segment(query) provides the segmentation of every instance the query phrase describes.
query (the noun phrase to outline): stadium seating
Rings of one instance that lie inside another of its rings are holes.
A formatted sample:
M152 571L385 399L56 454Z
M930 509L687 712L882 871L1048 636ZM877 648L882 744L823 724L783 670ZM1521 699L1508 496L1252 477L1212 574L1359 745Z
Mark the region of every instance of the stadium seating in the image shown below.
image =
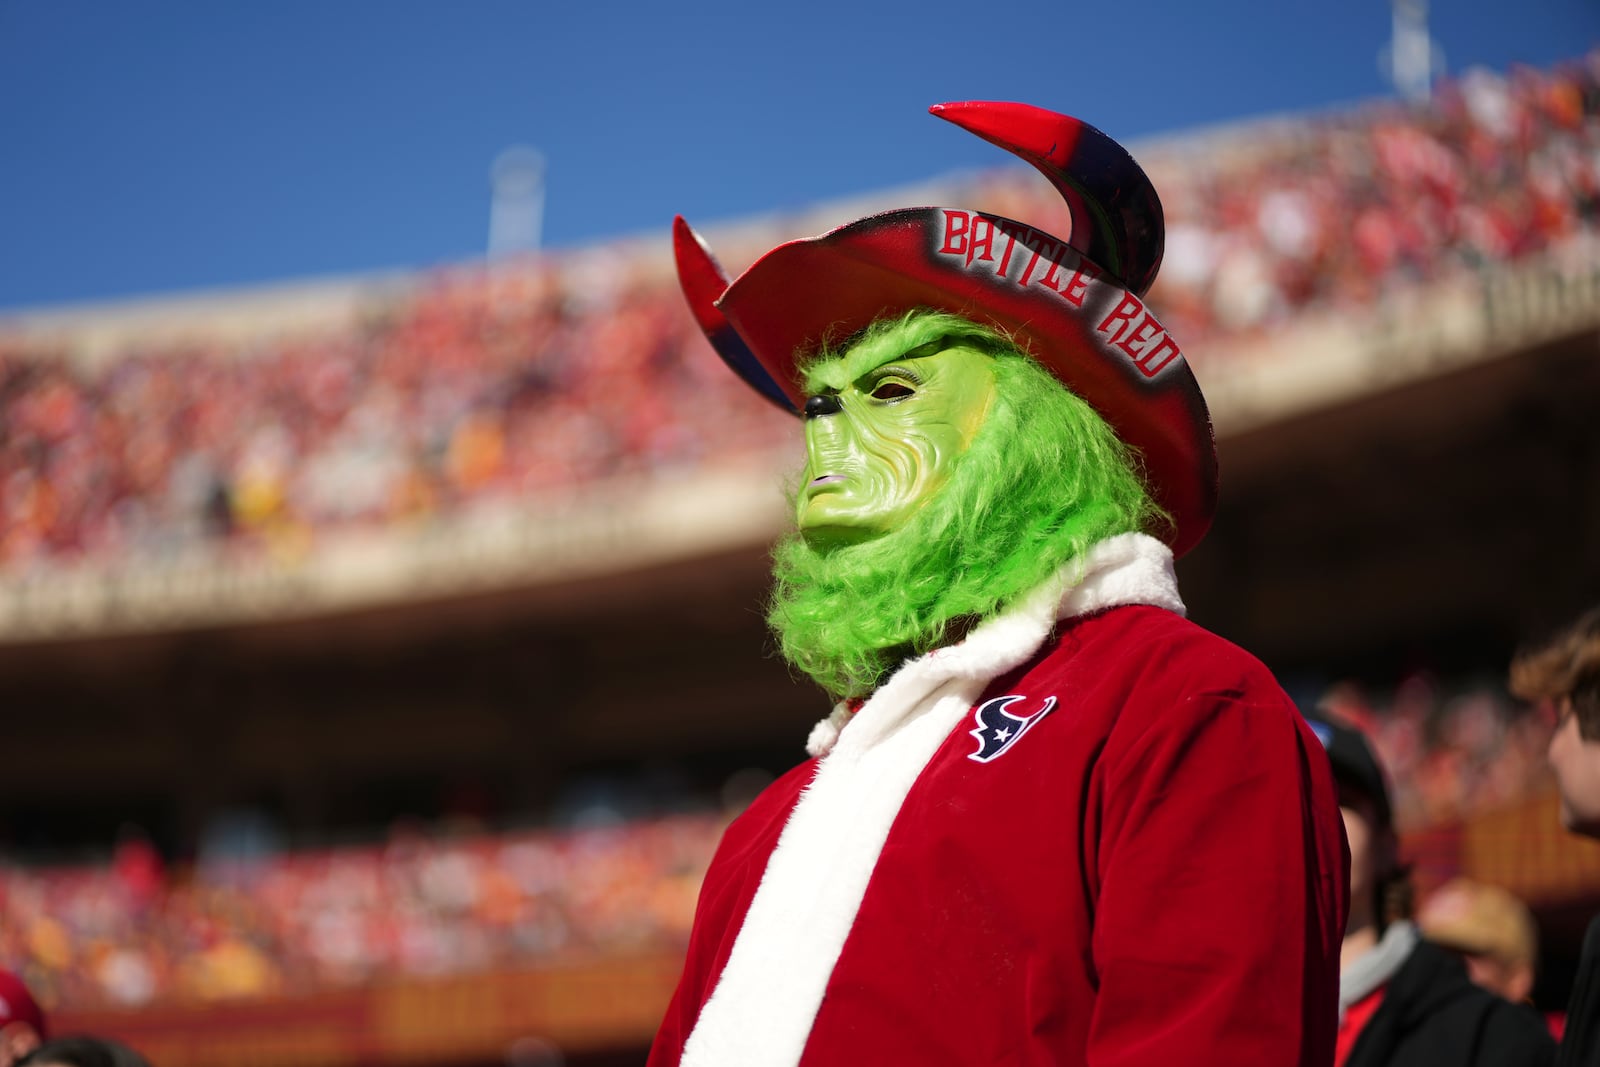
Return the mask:
M0 871L0 958L19 962L31 985L49 1002L82 1008L143 1006L149 1003L247 999L357 986L378 976L419 979L547 964L574 957L615 956L679 948L686 938L699 881L724 824L720 816L699 813L565 832L457 835L399 825L384 845L287 852L167 870L137 838L123 844L110 864ZM1328 707L1369 729L1396 782L1395 805L1402 830L1423 829L1501 807L1547 788L1543 729L1489 684L1451 691L1421 673L1376 699L1351 684L1336 686L1323 698Z
M165 1002L227 1001L355 987L379 977L432 978L606 955L619 956L680 948L687 935L699 882L724 822L714 815L683 815L562 833L444 836L397 828L383 846L287 852L250 860L167 871L138 838L123 843L111 864L0 871L0 958L20 963L31 988L50 1006L130 1008Z

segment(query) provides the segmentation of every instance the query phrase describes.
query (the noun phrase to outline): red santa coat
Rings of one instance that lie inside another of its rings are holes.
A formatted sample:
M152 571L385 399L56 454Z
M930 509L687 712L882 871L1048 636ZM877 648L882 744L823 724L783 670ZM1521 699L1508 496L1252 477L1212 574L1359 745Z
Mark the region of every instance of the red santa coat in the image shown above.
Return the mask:
M650 1067L900 1065L1330 1065L1348 866L1334 784L1321 747L1265 668L1246 653L1183 619L1166 547L1138 534L1097 545L1076 579L1065 573L1012 613L978 628L962 643L906 664L851 718L838 711L812 735L813 758L771 785L726 832L704 881L683 977L652 1049Z

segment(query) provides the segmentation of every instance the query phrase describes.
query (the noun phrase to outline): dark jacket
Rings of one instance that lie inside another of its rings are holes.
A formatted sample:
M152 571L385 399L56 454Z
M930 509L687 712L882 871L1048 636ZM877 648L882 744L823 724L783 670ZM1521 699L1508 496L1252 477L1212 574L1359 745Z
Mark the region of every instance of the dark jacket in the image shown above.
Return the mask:
M1510 1003L1472 984L1458 958L1423 940L1389 982L1379 1007L1357 1039L1345 1067L1546 1067L1555 1061L1555 1045L1541 1019L1530 1009Z
M1588 927L1569 1003L1564 1035L1557 1061L1558 1067L1600 1067L1600 918L1596 918Z

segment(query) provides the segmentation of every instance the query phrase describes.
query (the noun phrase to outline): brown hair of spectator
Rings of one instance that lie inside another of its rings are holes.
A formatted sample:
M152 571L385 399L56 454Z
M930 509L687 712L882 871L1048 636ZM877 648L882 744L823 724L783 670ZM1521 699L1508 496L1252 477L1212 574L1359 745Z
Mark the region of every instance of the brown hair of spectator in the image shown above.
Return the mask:
M1377 897L1377 912L1380 922L1380 929L1385 929L1392 923L1413 918L1415 907L1415 888L1412 878L1412 864L1397 865L1393 871L1379 879L1375 889Z
M1542 644L1520 651L1513 660L1510 669L1510 690L1519 698L1530 702L1549 701L1559 704L1569 699L1580 735L1585 741L1600 742L1600 605L1586 612L1573 623Z

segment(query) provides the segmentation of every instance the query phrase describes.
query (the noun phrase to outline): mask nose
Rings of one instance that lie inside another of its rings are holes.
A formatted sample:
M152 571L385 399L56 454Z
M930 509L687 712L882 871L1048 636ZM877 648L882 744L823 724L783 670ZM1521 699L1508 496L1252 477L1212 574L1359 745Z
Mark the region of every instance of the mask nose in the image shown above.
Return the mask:
M841 402L837 394L820 394L808 398L803 409L803 414L806 419L811 419L836 413L841 410Z

